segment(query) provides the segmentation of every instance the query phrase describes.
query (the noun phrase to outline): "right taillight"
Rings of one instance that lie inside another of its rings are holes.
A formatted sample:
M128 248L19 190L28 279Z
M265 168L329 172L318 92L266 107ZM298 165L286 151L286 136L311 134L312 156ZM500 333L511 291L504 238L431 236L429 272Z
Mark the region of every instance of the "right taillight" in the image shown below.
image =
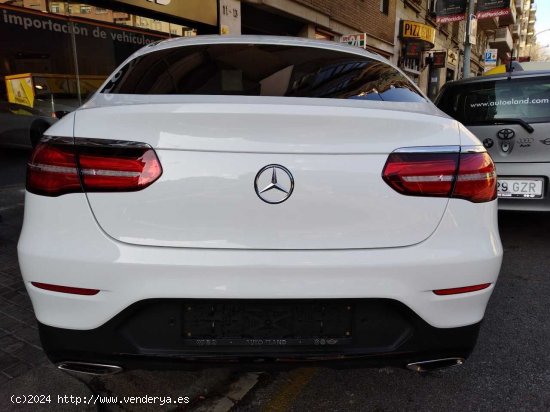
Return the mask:
M458 174L454 188L452 197L464 199L477 203L482 202L487 202L496 199L497 195L497 190L496 185L497 181L495 165L487 152L474 152L472 153L461 153L460 157Z
M51 138L45 138L38 144L34 150L27 168L27 190L32 193L47 196L58 196L69 193L82 192L122 192L142 190L158 179L162 173L162 168L154 150L146 144L133 142L95 139Z
M388 185L401 194L413 196L444 197L460 198L476 203L494 200L497 196L495 167L489 155L481 148L476 147L466 151L437 152L429 152L429 148L424 148L416 153L414 148L395 152L390 154L383 171L382 176Z

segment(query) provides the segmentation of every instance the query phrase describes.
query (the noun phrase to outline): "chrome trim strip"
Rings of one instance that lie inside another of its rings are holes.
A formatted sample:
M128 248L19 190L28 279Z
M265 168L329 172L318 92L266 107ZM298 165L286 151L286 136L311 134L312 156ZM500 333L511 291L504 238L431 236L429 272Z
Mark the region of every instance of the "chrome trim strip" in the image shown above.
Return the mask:
M74 140L75 145L79 147L94 148L100 147L101 148L105 147L112 148L133 149L131 148L149 149L153 148L149 144L141 142L120 140L108 139L87 138L79 137L75 137Z
M77 169L75 168L59 166L45 164L39 163L28 163L28 167L34 170L51 173L73 174L76 175L77 173Z
M446 358L424 361L409 363L406 365L407 369L418 372L425 372L438 369L464 365L465 359L461 357L452 357L450 358ZM453 364L448 364L448 362L456 362Z
M122 171L117 170L101 169L81 169L81 173L86 176L97 176L120 177L126 177L135 178L140 176L141 174L140 172Z
M85 362L73 361L66 361L56 364L57 368L64 371L79 373L87 375L96 376L115 374L120 372L123 370L122 367L115 365L101 364ZM97 368L97 372L93 372L90 370L86 371L78 368L83 366L83 369L90 368Z
M461 153L481 153L486 152L486 150L484 146L480 145L471 145L469 146L462 146L461 149Z
M424 182L449 182L454 180L454 174L452 175L443 175L415 176L404 176L402 177L405 182L419 182L417 183Z
M496 178L496 174L494 171L490 173L484 173L466 174L462 174L458 176L458 181L486 181L491 179Z
M398 148L391 153L460 153L461 147L457 145L451 145L449 146L426 146L406 147Z

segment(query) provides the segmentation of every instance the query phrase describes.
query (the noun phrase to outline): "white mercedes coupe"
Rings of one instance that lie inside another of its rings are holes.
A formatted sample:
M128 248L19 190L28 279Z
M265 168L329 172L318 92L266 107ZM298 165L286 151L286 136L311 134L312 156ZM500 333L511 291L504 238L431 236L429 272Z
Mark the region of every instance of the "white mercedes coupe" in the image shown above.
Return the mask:
M354 47L331 42L281 37L244 36L240 37L199 36L147 45L126 60L87 103L52 126L35 149L28 166L24 223L18 247L21 269L37 318L44 351L61 369L99 374L130 368L187 368L213 364L296 365L313 362L328 366L397 365L420 371L461 364L474 347L481 322L500 269L502 252L497 223L496 177L494 163L475 135L436 108L403 73L382 57Z

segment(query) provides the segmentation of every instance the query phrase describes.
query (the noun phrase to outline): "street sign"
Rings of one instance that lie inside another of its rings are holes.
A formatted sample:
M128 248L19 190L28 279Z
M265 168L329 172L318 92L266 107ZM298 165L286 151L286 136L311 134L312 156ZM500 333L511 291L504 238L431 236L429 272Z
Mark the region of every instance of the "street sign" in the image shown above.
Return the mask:
M497 62L498 49L486 49L484 55L485 67L485 71L487 71L495 67Z
M350 45L360 47L366 49L367 37L366 33L356 33L354 34L350 34L341 36L340 41L342 43L346 43Z

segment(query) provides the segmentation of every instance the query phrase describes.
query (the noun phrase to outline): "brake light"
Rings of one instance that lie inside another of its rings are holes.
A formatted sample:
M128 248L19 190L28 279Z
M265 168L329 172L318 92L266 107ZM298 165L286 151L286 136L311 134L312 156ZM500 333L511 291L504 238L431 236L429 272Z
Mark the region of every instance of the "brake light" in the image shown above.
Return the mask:
M29 192L46 196L58 196L66 193L81 192L81 187L77 169L74 148L72 144L72 139L68 140L64 139L52 139L38 143L33 152L27 167L27 178L26 187Z
M383 171L382 176L388 185L401 194L413 196L446 197L460 198L473 202L486 202L496 199L496 176L495 167L489 155L476 147L476 151L459 153L458 151L450 153L440 152L415 152L413 147L405 152L395 152L390 154Z
M162 173L162 168L154 150L149 145L133 142L92 139L77 139L57 138L49 138L41 141L34 150L27 168L27 190L32 193L48 196L58 196L68 193L83 192L122 192L142 190L158 179Z
M487 152L479 152L477 153L462 153L460 156L460 162L457 180L453 192L453 197L469 200L476 203L490 201L496 199L497 195L497 190L496 185L497 181L495 165Z
M458 153L391 153L386 163L383 174L384 180L394 189L398 192L407 195L448 197L451 193L457 168L458 158Z

